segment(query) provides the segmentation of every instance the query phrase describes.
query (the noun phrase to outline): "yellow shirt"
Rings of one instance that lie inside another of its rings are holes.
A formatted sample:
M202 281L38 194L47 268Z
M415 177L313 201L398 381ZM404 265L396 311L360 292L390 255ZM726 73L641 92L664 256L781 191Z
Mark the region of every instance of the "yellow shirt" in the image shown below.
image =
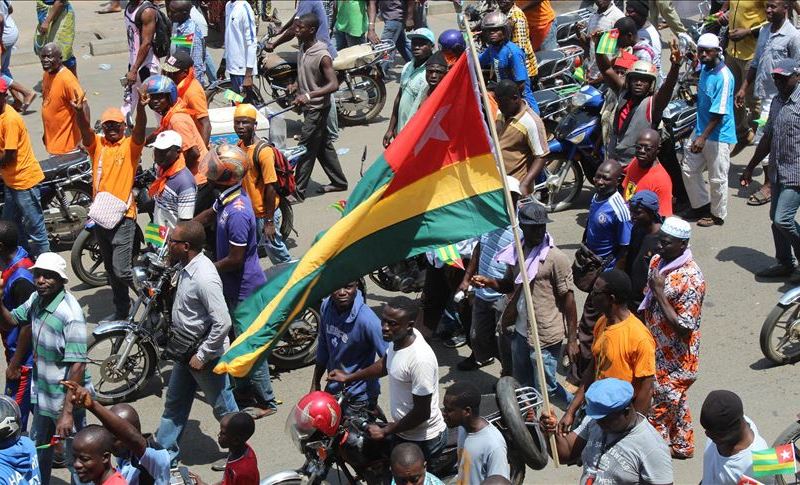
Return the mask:
M113 144L100 135L95 135L95 140L87 149L92 160L93 190L93 196L100 192L108 192L121 200L131 202L125 217L136 220L136 205L135 200L131 195L136 172L144 145L134 143L132 137L125 137L117 143ZM101 173L97 174L100 167ZM99 165L102 159L102 167Z
M44 142L47 152L54 155L66 154L76 150L81 142L81 137L76 117L75 111L69 102L82 98L85 94L77 79L69 69L63 67L55 74L44 72L42 86L42 115L44 130Z
M761 0L731 0L728 13L729 30L734 30L738 28L744 28L753 29L767 22L765 10L765 1ZM728 55L743 60L751 60L754 56L756 49L757 37L752 35L748 35L736 42L729 39L727 50Z
M44 179L44 174L34 154L28 132L21 115L7 103L0 117L0 147L4 150L17 150L17 156L16 163L5 166L0 166L0 175L5 185L14 190L26 190L32 188Z
M273 150L268 146L264 146L259 153L259 162L257 166L254 163L243 179L242 184L246 192L252 203L253 208L256 218L262 218L267 217L264 201L265 188L267 184L271 184L277 182L277 176L275 167ZM253 160L255 150L257 143L245 147L241 140L237 145L245 151L249 159ZM279 197L276 195L274 206L277 208L279 203Z
M632 383L635 378L654 376L656 371L655 354L656 348L654 338L648 329L632 312L628 318L611 326L607 326L607 319L604 314L598 319L594 329L594 341L591 348L595 361L595 376L596 380L612 377Z

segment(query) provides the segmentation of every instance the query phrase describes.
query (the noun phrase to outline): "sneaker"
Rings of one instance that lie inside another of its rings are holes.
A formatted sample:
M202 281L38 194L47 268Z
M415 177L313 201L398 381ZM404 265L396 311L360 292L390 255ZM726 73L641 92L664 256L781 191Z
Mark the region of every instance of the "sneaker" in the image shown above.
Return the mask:
M484 361L480 362L475 359L473 354L471 355L457 364L457 369L461 371L472 371L490 365L494 362L494 358L492 357Z
M461 334L455 334L443 340L443 346L450 348L458 348L466 345L467 341L465 336Z
M795 269L791 266L784 265L779 263L757 272L755 276L759 278L780 278L790 276L795 272Z

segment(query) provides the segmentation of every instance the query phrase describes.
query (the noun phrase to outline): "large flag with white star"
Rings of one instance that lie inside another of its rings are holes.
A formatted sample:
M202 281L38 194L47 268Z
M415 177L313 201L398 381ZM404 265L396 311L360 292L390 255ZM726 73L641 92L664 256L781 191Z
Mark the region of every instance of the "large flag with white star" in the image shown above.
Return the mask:
M302 259L279 274L236 308L233 319L239 335L214 370L240 377L248 374L258 360L269 353L293 320L309 306L327 296L334 290L380 267L459 241L479 235L509 224L504 202L503 186L482 112L474 69L467 55L463 55L388 148L366 172L347 201L342 218L319 237Z

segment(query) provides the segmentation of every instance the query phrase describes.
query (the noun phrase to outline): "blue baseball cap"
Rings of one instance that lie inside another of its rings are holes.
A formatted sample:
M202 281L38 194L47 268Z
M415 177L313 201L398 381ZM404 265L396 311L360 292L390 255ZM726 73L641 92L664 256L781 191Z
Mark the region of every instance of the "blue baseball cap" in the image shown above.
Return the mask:
M594 382L588 389L585 394L586 403L586 415L596 420L602 419L613 413L621 411L629 406L633 398L634 391L632 386L629 382L614 378L606 378Z
M657 194L649 190L642 190L634 194L629 201L629 206L640 206L652 211L653 213L658 214L659 210L659 202Z
M790 76L794 74L798 73L798 62L791 58L787 58L782 60L775 64L771 72L773 75Z

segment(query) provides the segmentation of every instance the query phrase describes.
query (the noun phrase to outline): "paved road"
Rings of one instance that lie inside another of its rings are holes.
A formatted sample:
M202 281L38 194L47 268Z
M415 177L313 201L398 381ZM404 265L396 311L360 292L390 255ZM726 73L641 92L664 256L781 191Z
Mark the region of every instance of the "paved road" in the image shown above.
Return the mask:
M790 384L797 372L792 366L771 367L761 355L757 340L761 323L781 294L791 286L780 283L756 283L752 273L771 263L772 247L766 207L747 207L737 187L738 176L752 149L735 158L730 177L730 216L725 226L707 229L696 228L691 247L708 281L708 293L704 308L700 378L688 395L697 419L702 400L710 390L723 388L737 391L744 400L746 413L757 423L763 436L770 441L791 421L800 406L794 403L798 396L798 389ZM100 16L93 13L99 2L76 2L79 30L76 46L80 78L89 95L92 112L98 114L107 106L118 104L122 93L116 80L125 73L127 54L89 57L88 42L98 34L106 38L125 39L121 16ZM291 407L308 390L312 369L307 368L274 376L275 393L284 403L276 415L258 422L252 444L258 453L261 472L265 475L299 465L302 460L284 431L284 421ZM215 443L218 426L207 403L196 401L182 444L184 462L208 481L221 479L220 475L210 471L208 463L224 456ZM380 142L390 110L387 106L379 118L369 126L346 128L336 146L347 151L340 158L353 188L359 177L360 156L366 144L369 160L374 160L381 152ZM314 196L295 208L298 235L293 242L292 254L301 256L317 232L330 226L338 214L327 206L343 197L337 195ZM13 69L17 79L30 86L42 79L39 65L19 65L30 58L31 34L34 23L33 2L15 2L17 22L24 34L14 57L18 67ZM499 369L497 364L472 373L461 373L453 366L468 353L466 349L455 351L434 344L441 366L440 370L443 389L456 380L471 379L489 393ZM567 251L574 251L581 234L590 192L587 188L577 209L553 215L555 222L549 227L558 244ZM83 305L89 322L95 322L112 311L110 289L89 289L73 278L68 285ZM159 383L154 381L148 392L134 403L140 413L145 431L154 431L164 405ZM674 463L676 483L698 483L702 466L703 433L699 429L696 436L698 451L694 459ZM528 483L575 483L580 471L574 467L551 468L528 474ZM38 155L44 154L41 144L41 120L38 111L25 116ZM454 25L453 15L439 15L431 18L431 26L437 32ZM370 285L369 303L377 308L388 296ZM573 8L577 2L556 3L561 12ZM389 106L396 93L397 83L389 83ZM63 471L56 471L54 483L61 483L67 476ZM326 183L322 170L315 170L314 180ZM148 167L152 162L150 152L146 151L143 163ZM285 12L291 8L288 2L278 2ZM111 64L110 71L100 70L100 64ZM297 123L289 123L290 129L297 129Z

